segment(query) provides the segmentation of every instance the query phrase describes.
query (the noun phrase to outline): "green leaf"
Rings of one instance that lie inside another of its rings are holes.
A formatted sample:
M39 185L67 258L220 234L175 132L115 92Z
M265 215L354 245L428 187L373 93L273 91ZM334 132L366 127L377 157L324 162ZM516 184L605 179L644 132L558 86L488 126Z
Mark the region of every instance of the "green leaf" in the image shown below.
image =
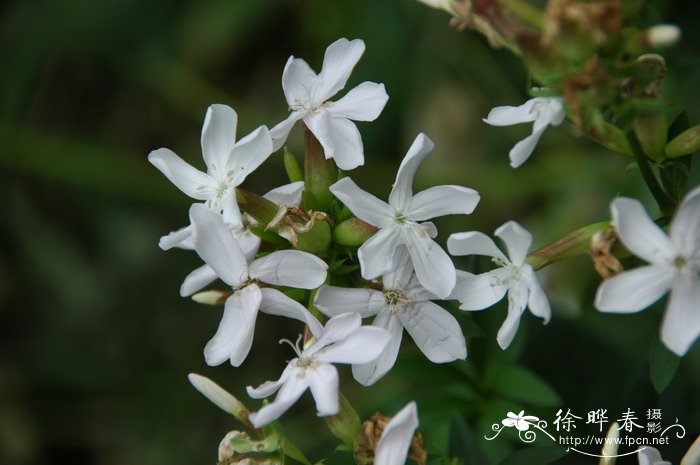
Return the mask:
M283 453L287 456L305 465L311 465L311 463L299 449L297 446L287 439L285 439L282 448Z
M491 463L479 446L471 429L461 416L454 414L452 420L449 434L448 453L449 457L460 459L464 465L490 465Z
M562 400L553 388L546 382L532 372L524 368L513 366L506 366L496 374L495 385L495 391L507 399L517 402L523 402L532 406L554 407L562 404Z
M666 346L656 337L652 346L650 360L650 376L652 384L657 393L661 394L671 382L682 359L666 348Z
M304 180L302 172L296 159L292 153L285 146L284 151L284 166L288 177L291 182L298 182Z
M567 454L566 449L556 446L544 446L520 450L503 460L499 465L547 465L553 463Z

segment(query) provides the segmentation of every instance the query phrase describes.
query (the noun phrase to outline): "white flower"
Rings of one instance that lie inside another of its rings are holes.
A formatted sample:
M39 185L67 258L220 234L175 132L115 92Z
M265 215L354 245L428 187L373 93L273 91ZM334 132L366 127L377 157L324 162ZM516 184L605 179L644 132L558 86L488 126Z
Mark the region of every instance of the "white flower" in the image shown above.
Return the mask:
M292 56L288 60L283 73L282 82L283 90L291 112L288 118L270 130L275 151L284 144L291 129L295 122L302 119L321 144L324 150L326 159L333 158L338 166L344 170L350 170L364 163L363 145L359 131L352 121L373 121L379 116L388 99L384 85L365 81L350 91L340 100L333 102L328 99L344 88L352 70L365 50L364 41L357 39L350 41L342 37L326 49L321 72L317 75L304 60Z
M216 104L210 106L207 111L201 134L201 145L203 156L207 169L206 173L198 170L185 162L169 149L163 148L152 151L148 157L149 161L183 192L194 199L205 201L208 207L218 212L223 212L224 221L234 229L239 229L243 226L236 198L235 188L241 184L249 173L256 169L272 152L272 141L267 128L263 125L237 142L235 138L237 119L236 111L226 105Z
M325 416L336 415L339 411L338 374L332 363L351 364L366 363L376 359L385 348L390 338L388 333L380 328L361 326L361 316L356 313L348 313L331 318L323 329L310 327L317 340L303 351L298 345L300 338L295 346L288 341L296 351L297 357L290 361L278 380L266 382L256 388L248 386L247 391L251 397L259 399L266 398L279 391L274 401L249 416L250 420L255 427L259 428L277 419L298 400L306 389L310 388L315 401L318 415Z
M516 144L509 153L512 168L516 168L523 164L530 156L544 131L549 125L558 126L563 122L565 116L562 98L557 97L536 97L517 107L509 106L494 107L483 121L493 126L508 126L521 123L534 122L532 134Z
M301 200L301 196L304 189L304 182L300 181L281 186L271 190L262 196L280 206L298 206ZM187 250L194 250L191 239L192 227L189 225L161 237L159 243L159 247L163 250L168 250L172 248L179 248ZM247 257L247 250L253 250L254 255L261 240L258 237L248 231L248 229L243 227L241 223L230 225L232 232L239 242L244 253ZM248 217L249 222L252 220Z
M255 260L249 264L238 243L225 225L221 215L201 204L194 204L190 210L194 248L198 254L221 280L233 288L234 292L226 301L223 316L217 331L204 349L205 361L212 366L219 365L229 358L232 365L239 366L245 359L250 349L258 310L270 314L289 317L305 322L312 330L321 326L302 305L274 289L260 286L266 284L309 289L317 288L326 280L327 264L311 254L294 250L277 251Z
M670 297L661 330L661 340L671 351L681 356L685 354L700 334L700 186L686 195L672 221L667 236L650 218L639 201L628 198L618 198L611 203L612 221L622 244L631 252L650 264L620 274L601 283L596 294L595 304L599 311L626 313L639 311L649 306L670 290Z
M525 260L532 241L532 235L516 222L510 221L495 230L495 235L503 240L507 248L509 257L505 256L488 236L479 232L467 232L452 234L448 240L448 250L453 255L483 255L492 257L492 261L500 268L477 275L460 271L453 296L460 301L460 308L464 310L479 310L487 308L499 301L508 293L508 312L507 317L497 334L497 341L502 349L506 349L512 341L517 331L522 313L528 307L533 314L544 319L545 325L552 315L549 303L535 276L533 269Z
M349 208L355 216L380 229L358 249L363 279L375 279L390 269L396 248L402 244L408 249L418 280L428 290L440 298L447 297L455 285L456 277L454 265L449 257L432 238L438 233L432 223L419 221L450 214L470 214L479 202L479 194L472 189L451 185L437 186L413 195L412 184L415 173L420 163L433 148L433 144L427 136L419 134L410 148L400 166L387 203L362 190L350 178L343 178L330 187L331 192Z
M412 401L397 413L387 424L382 432L375 451L374 460L374 465L402 465L405 463L414 433L419 425L416 406L415 402Z
M375 316L373 326L386 329L391 335L391 340L387 348L377 360L364 365L353 365L352 369L355 379L364 385L374 384L392 368L396 360L401 342L404 327L408 332L416 344L429 360L436 363L444 363L466 358L466 344L458 322L451 314L430 300L436 298L419 283L410 266L408 252L402 245L397 252L397 263L391 272L385 273L382 278L384 290L342 288L323 285L318 291L313 305L329 317L348 312L358 312L363 317Z

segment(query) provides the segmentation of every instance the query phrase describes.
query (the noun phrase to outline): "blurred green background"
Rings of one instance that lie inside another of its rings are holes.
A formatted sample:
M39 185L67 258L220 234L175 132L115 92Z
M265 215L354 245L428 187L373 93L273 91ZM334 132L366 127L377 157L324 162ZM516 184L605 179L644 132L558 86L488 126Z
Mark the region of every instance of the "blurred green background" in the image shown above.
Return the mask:
M193 371L212 377L245 401L245 386L276 378L291 352L276 341L298 329L277 318L260 315L252 353L242 368L205 367L201 351L218 324L221 310L196 304L177 295L181 280L200 262L192 252L160 251L158 237L186 223L188 200L145 160L150 149L167 146L196 166L202 166L198 132L210 103L225 103L238 110L240 137L261 124L274 125L288 114L279 79L288 55L304 57L318 72L325 47L339 37L362 38L368 47L347 88L366 80L383 82L391 99L376 123L360 123L367 164L351 174L363 188L385 197L401 158L418 132L425 132L437 145L417 174L417 187L454 183L478 189L483 199L472 216L437 220L442 242L452 232L477 229L488 233L512 218L533 232L537 248L581 226L608 218L608 202L616 195L633 195L653 205L635 170L626 171L628 160L573 134L567 124L548 130L530 161L517 171L508 166L507 151L530 127L492 128L480 122L492 106L524 102L529 82L519 61L508 52L491 50L481 36L448 28L448 16L410 0L360 0L340 2L313 0L100 1L14 1L0 5L0 428L0 464L214 464L219 440L237 425L190 387L185 374ZM452 452L471 437L495 464L518 444L507 439L489 442L480 438L511 409L521 409L551 421L560 406L579 413L606 407L615 419L627 408L664 408L667 424L677 417L689 434L661 451L676 462L700 429L700 343L691 350L668 389L658 398L649 383L648 359L665 305L637 315L599 315L591 305L598 279L587 257L549 267L541 273L556 315L547 327L527 313L513 348L502 354L494 337L505 315L504 305L469 317L462 315L470 354L466 362L432 367L407 338L396 369L369 391L351 382L349 370L342 369L343 390L365 418L377 409L390 416L411 399L417 399L424 435L431 452L446 451L451 421L469 428L453 428ZM699 13L681 0L651 3L644 11L647 23L672 22L683 28L683 42L665 53L669 67L666 95L686 106L692 123L700 122ZM333 453L334 443L306 397L282 419L288 433L316 461ZM286 181L279 153L246 180L245 188L261 193ZM296 127L287 144L299 158L302 153L301 131ZM560 463L595 463L589 457L567 456ZM336 453L331 461L349 461L349 454Z

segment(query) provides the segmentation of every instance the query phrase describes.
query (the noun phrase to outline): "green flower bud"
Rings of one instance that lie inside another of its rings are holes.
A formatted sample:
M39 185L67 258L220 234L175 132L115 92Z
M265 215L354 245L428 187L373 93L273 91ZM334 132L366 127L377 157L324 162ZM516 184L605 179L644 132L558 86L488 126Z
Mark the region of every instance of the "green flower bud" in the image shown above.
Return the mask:
M377 228L357 218L351 218L337 225L333 231L333 240L337 243L344 246L360 246L367 240L377 232Z
M692 153L700 149L700 125L689 128L681 133L666 145L665 150L665 154L669 157L678 157Z
M327 211L334 197L328 188L337 180L338 174L336 165L332 159L326 159L323 148L312 132L305 125L304 129L305 149L305 163L304 167L305 189L310 195L305 198L314 205L305 205L305 208L318 211Z
M284 164L286 172L290 182L298 182L304 180L303 175L299 166L296 159L292 153L285 147L284 150Z
M301 233L297 233L297 244L295 245L296 249L317 255L328 250L331 242L331 228L328 222L324 221L316 221L308 232Z

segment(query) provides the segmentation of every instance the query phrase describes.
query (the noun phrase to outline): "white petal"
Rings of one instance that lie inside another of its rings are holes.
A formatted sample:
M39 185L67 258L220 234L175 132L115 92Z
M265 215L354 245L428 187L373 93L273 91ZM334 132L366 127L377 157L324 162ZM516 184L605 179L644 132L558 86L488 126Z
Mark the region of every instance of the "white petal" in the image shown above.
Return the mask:
M389 269L392 265L395 250L398 246L401 234L396 228L390 226L381 229L366 241L358 250L358 256L361 266L361 274L364 279L369 280L379 277Z
M507 286L500 280L500 275L503 274L500 269L477 275L461 271L457 271L457 283L451 297L457 298L460 303L460 309L465 310L481 310L492 306L503 298L507 290Z
M317 80L318 84L315 90L315 97L316 103L321 103L327 100L339 91L344 88L352 70L359 60L365 49L364 41L357 39L349 41L343 37L333 43L326 49L323 62L322 69L318 76Z
M667 310L662 324L661 339L668 348L679 356L684 356L688 351L700 334L700 297L700 277L695 271L684 270L678 272L674 280Z
M323 364L307 369L306 376L310 389L315 401L318 416L328 416L338 414L339 410L338 374L336 368L329 364Z
M439 298L444 298L448 296L455 286L456 280L456 274L454 266L450 258L444 250L426 234L419 231L411 230L406 230L402 232L402 237L411 257L414 268L418 279L423 286Z
M208 175L196 169L187 163L169 149L161 148L151 152L148 156L148 161L165 175L177 188L190 197L200 200L206 200L208 197L200 186L214 186L215 184L212 178Z
M651 263L659 264L668 263L674 259L676 251L674 245L670 239L650 218L640 202L629 198L617 198L612 202L611 207L612 220L621 241L626 248L639 257Z
M544 324L548 323L551 317L551 308L545 293L536 278L534 272L530 266L528 270L523 272L527 273L526 284L529 290L528 305L530 312L534 315L544 319Z
M535 102L535 99L530 99L522 105L516 107L512 106L501 106L493 108L487 117L482 120L486 123L495 126L506 126L535 121L537 115L531 110Z
M451 254L456 256L483 255L502 259L506 259L505 255L498 248L490 237L480 232L474 231L466 232L452 234L448 239L447 244L448 250Z
M231 107L221 104L214 104L208 108L202 129L201 138L201 146L204 160L210 171L225 169L227 159L235 143L235 138L237 123L237 114Z
M655 265L650 265L623 272L601 283L596 294L595 305L598 310L606 312L625 313L640 311L653 303L663 296L671 286L674 270L671 266Z
M163 250L168 250L176 247L188 250L192 250L193 246L190 239L191 239L192 227L189 225L179 229L161 237L159 241L159 247Z
M195 204L190 209L190 217L193 228L193 244L198 254L216 273L221 279L232 287L236 287L247 279L247 262L237 242L224 223L222 216L201 204Z
M292 363L289 363L278 380L274 381L267 381L263 383L256 388L248 385L246 389L249 396L255 399L263 399L270 396L279 390L281 387L291 375L294 375L296 370Z
M259 288L255 285L249 285L238 291L228 298L225 304L224 313L216 333L204 348L205 362L211 366L219 365L229 358L232 366L239 366L246 358L252 344L255 323L262 296Z
M534 131L531 135L520 141L510 150L509 155L511 167L516 168L522 165L530 156L534 150L546 127L544 127Z
M298 376L294 372L290 374L282 386L273 402L263 407L257 412L250 414L249 418L252 423L257 429L277 419L296 402L308 386L308 380L303 376Z
M408 210L412 196L412 185L415 174L418 167L422 161L432 150L434 146L433 142L424 134L420 133L414 141L403 160L400 166L391 192L389 198L389 203L395 210L402 211Z
M309 98L309 90L316 79L316 74L304 60L291 56L285 65L282 77L282 86L287 102L290 107L306 102Z
M688 257L698 254L700 251L700 188L699 186L685 196L670 226L670 236L681 255Z
M244 227L241 213L237 201L235 189L230 189L221 202L222 214L224 222L230 230L238 230Z
M680 465L700 465L700 436L698 436L693 443L681 460Z
M504 241L509 255L510 261L517 266L521 266L524 262L532 242L532 235L515 221L509 221L500 227L495 231L495 235Z
M269 157L273 150L273 145L271 137L267 127L261 126L248 135L237 142L231 152L227 165L227 172L233 171L233 185L237 186L241 184L245 178Z
M652 447L647 447L642 448L638 453L639 465L662 465L669 464L669 462L663 461L659 451Z
M260 237L257 236L247 229L243 229L234 232L233 235L240 247L242 252L245 257L246 261L250 263L254 259L260 245L261 241Z
M429 360L435 363L445 363L460 359L465 359L467 355L465 339L458 322L450 313L433 302L427 301L416 303L407 307L404 312L398 312L401 322L416 344Z
M332 117L329 111L323 110L304 117L304 121L309 128L316 137L323 148L326 159L333 158L340 169L348 171L364 164L363 143L358 129L350 120L343 118L338 118Z
M408 452L413 435L418 425L418 421L416 403L411 402L395 415L386 426L377 445L374 461L374 465L403 465L406 461Z
M283 204L289 207L298 206L301 200L302 193L304 189L305 185L304 181L300 181L288 184L287 184L271 190L262 196L278 205Z
M413 274L413 267L410 255L406 246L401 244L396 247L393 258L393 262L390 269L382 274L382 282L385 290L397 288L406 291Z
M320 350L329 345L342 340L361 326L361 316L357 313L345 313L331 318L326 324L321 335L316 342L305 351L305 353L312 354Z
M314 299L314 306L324 314L331 317L347 313L358 312L363 318L375 315L386 305L386 303L383 293L372 289L345 288L323 285L318 290Z
M338 118L345 118L357 121L372 121L377 118L385 106L389 98L385 90L384 85L371 82L364 82L359 85L350 91L342 98L330 105L329 110L333 117Z
M355 330L340 341L325 348L317 353L317 359L326 363L355 364L361 364L368 363L377 359L385 349L392 336L384 329L374 327L364 326Z
M293 111L287 118L270 129L269 133L272 140L272 151L274 152L280 149L285 143L292 128L296 122L303 118L304 113L300 111Z
M510 284L508 299L509 303L507 316L497 334L497 341L500 347L504 350L508 348L516 334L522 314L527 304L527 289L524 283L516 282Z
M362 364L356 364L352 366L353 377L361 384L365 386L369 386L375 383L391 370L395 363L400 348L403 332L403 328L397 316L388 310L379 313L371 325L388 331L391 337L387 346L378 358L370 363Z
M217 274L212 268L207 265L203 265L190 273L185 279L180 289L180 294L183 298L189 296L202 289L217 279Z
M474 210L480 199L479 195L475 190L465 187L449 185L431 187L417 194L410 200L409 215L413 221L420 221L445 215L460 214L470 214Z
M372 225L381 228L389 224L392 217L389 205L371 194L359 188L350 178L346 177L331 185L329 189L338 199L350 209L355 216Z
M324 261L309 253L296 250L282 250L271 253L252 262L249 268L249 275L253 278L258 279L268 284L306 289L315 289L325 282L328 266Z
M305 323L315 337L320 337L323 331L323 327L317 319L302 305L276 289L268 288L261 288L262 298L260 306L260 311L269 314L291 318L298 320Z

